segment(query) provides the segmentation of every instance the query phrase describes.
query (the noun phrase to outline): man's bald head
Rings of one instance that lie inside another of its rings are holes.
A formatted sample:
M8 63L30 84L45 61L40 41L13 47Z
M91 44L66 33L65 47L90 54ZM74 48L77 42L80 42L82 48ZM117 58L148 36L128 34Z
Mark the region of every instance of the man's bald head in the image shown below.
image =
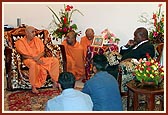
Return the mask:
M32 26L27 26L25 29L26 36L28 40L30 40L35 37L35 33L36 35L35 31L36 29Z
M89 29L86 29L85 33L87 38L90 40L92 40L94 37L94 30L91 28L87 28Z

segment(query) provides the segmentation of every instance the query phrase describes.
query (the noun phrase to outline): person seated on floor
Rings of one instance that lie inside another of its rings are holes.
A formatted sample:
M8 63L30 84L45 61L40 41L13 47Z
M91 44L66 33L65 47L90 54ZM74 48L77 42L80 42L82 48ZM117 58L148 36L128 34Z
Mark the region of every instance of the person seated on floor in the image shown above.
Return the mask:
M62 43L63 46L64 44L67 60L67 71L72 72L74 75L76 79L77 80L83 79L81 78L85 76L85 70L84 66L85 68L84 61L84 50L83 48L77 40L76 41L77 33L73 30L72 30L68 32L66 36L66 38Z
M45 110L48 111L92 111L93 105L92 101L89 95L82 92L78 90L74 89L75 83L75 76L70 72L62 72L59 76L59 77L58 81L60 89L62 89L62 93L61 94L57 96L52 99L48 100Z
M93 102L93 111L122 111L123 109L122 105L122 101L121 97L117 80L110 74L106 71L106 68L108 63L107 59L104 55L100 54L98 54L93 57L93 67L92 69L95 75L92 78L85 82L84 86L82 90L82 92L86 93L86 94L90 95L91 98Z
M122 55L121 61L126 60L124 59L129 59L133 58L139 60L141 58L147 58L146 55L147 52L152 58L155 56L155 50L153 44L152 45L148 39L148 33L147 29L143 27L140 27L136 29L134 33L134 40L129 40L127 44L125 46L121 46L120 50L120 54ZM118 75L118 65L115 65L115 67L109 66L107 69L107 71L111 74L117 79Z
M53 87L57 87L57 83L59 74L59 61L57 58L51 57L44 57L44 45L41 39L37 37L35 37L35 28L31 26L27 26L25 30L26 35L25 36L25 37L18 40L15 43L16 50L20 53L23 59L23 63L29 68L29 81L32 87L32 92L34 93L38 93L40 92L36 89L39 88L45 83L47 76L47 71L51 77L53 81Z
M85 36L81 37L80 44L83 46L84 50L85 57L86 57L87 49L87 47L91 45L94 38L94 30L91 28L87 28L85 32Z

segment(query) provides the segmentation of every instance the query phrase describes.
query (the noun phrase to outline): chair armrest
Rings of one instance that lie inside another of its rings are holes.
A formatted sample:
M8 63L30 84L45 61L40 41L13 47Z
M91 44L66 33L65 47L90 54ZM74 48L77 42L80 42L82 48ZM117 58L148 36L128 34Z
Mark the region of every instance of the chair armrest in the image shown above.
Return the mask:
M60 60L60 64L62 64L59 66L62 66L62 71L67 71L67 67L66 64L67 66L67 61L66 56L65 49L63 45L58 45L50 44L51 43L45 45L45 57L53 57L51 56L56 57Z
M64 45L59 44L58 46L59 46L61 50L62 58L63 62L62 60L63 67L63 71L67 71L67 61L65 49Z
M123 74L131 73L135 70L133 68L133 64L132 59L134 58L129 58L127 59L126 59L120 62L119 64L119 68L122 70Z
M124 94L125 95L127 91L128 90L126 85L130 80L134 79L134 77L132 73L134 72L134 68L133 65L134 67L132 60L132 58L128 58L130 59L126 59L120 62L119 67L119 71L118 78L119 88L122 95Z
M109 62L110 66L117 65L118 65L121 60L122 56L123 55L118 54L120 53L116 51L108 51L104 53L107 58L108 62Z

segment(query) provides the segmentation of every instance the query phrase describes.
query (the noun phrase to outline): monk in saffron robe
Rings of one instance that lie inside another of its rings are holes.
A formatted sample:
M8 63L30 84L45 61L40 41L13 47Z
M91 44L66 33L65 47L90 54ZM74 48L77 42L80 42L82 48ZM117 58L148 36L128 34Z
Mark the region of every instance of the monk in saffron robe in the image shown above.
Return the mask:
M80 44L83 46L84 50L84 54L86 58L87 48L87 47L91 45L94 37L94 30L92 28L88 28L87 30L86 28L85 34L86 35L82 37L80 41Z
M57 58L51 57L43 57L44 55L44 45L42 41L37 37L35 37L35 28L31 26L27 26L29 27L26 27L25 32L26 33L25 37L18 40L15 43L16 50L20 53L23 58L23 62L29 69L29 82L31 83L32 87L32 92L34 93L38 93L40 92L36 89L39 88L45 83L47 76L47 70L53 81L53 87L55 87L59 84L57 84L59 73L59 61Z
M84 52L83 48L80 44L76 39L77 33L76 35L75 31L69 31L71 32L67 33L66 38L62 43L64 45L67 59L67 70L68 72L72 72L76 78L76 80L80 80L83 76L84 78L85 73L84 64Z

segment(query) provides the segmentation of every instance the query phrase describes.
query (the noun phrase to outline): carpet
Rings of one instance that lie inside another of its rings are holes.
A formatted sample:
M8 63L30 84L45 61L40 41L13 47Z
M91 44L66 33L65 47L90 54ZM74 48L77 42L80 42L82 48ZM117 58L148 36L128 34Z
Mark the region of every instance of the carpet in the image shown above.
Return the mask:
M39 89L40 93L38 94L33 94L30 90L14 91L16 92L5 91L4 104L5 107L4 111L44 111L45 109L46 104L48 100L60 94L61 93L57 90L50 88L46 88L48 89ZM127 99L124 95L122 98L123 108L124 111L127 111L127 105L126 107ZM156 104L155 111L159 111L164 109L163 108L161 109L159 105L160 104ZM145 109L146 103L139 108L139 111L146 111ZM82 89L77 87L74 89L80 90ZM129 109L132 110L132 108Z
M5 90L4 95L5 93L4 102L4 109L5 107L4 111L44 111L46 106L47 101L52 98L60 94L60 91L52 88L47 88L43 89L39 89L39 93L38 94L34 94L30 91L32 90L26 90L16 91L12 92ZM80 90L82 89L79 87L75 87L75 89Z
M8 105L8 110L11 111L44 111L46 103L48 100L56 96L60 93L59 90L50 89L44 90L45 89L41 90L38 90L41 92L37 94L33 94L30 90L27 91L23 90L25 91L20 91L12 93L7 97Z

